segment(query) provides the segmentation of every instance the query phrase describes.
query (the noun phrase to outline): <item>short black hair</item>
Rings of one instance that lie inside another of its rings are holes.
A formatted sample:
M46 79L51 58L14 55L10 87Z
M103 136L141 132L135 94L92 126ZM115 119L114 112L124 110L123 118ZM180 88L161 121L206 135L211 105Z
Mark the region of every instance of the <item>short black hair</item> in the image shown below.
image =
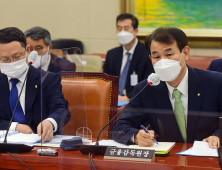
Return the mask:
M34 27L26 31L25 31L24 35L25 33L26 38L29 37L34 40L41 40L39 39L43 38L44 42L47 46L51 44L51 36L48 30L45 29L41 27L37 26L38 27Z
M20 42L22 47L26 48L27 44L25 36L23 32L19 29L15 27L6 27L8 28L1 29L0 32L0 44L4 44L9 43L15 41L16 41Z
M188 42L186 34L180 29L179 28L171 27L159 27L161 28L157 28L152 34L148 35L145 39L145 46L150 55L151 53L150 48L152 40L159 42L169 44L173 44L176 40L177 44L178 48L179 48L180 52L182 52L183 48L188 45Z
M138 19L134 16L131 14L127 13L123 13L123 14L118 15L116 19L116 25L118 21L122 21L126 19L131 19L132 21L132 26L134 27L134 31L137 27L138 29Z

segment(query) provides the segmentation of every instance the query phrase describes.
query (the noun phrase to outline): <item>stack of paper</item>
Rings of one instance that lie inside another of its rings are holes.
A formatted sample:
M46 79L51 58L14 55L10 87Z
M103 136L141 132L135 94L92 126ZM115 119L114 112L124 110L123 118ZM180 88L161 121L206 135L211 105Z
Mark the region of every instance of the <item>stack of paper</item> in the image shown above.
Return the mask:
M0 130L0 138L4 138L6 133L6 130ZM18 133L18 131L9 131L7 135L8 136L13 135Z
M100 142L99 140L99 145L104 146L113 146L122 148L126 148L129 146L127 145L116 142L113 140L101 140ZM95 145L96 142L92 142L94 143L86 144L89 145Z
M12 133L11 131L7 137L7 142L10 143L15 143L24 144L28 145L41 146L41 136L38 136L38 134L28 134L18 133L17 131L13 131ZM70 139L77 136L58 135L55 135L51 141L49 142L42 143L42 146L55 147L60 147L61 141L65 139ZM5 131L0 131L0 143L2 143L4 141Z
M128 145L130 146L116 142L113 140L101 140L100 142L99 140L99 145L106 146L113 146L121 148L128 148L143 149L149 149L157 151L170 151L175 144L175 142L159 142L159 145L156 144L156 142L153 146L149 147L141 147L138 145ZM95 145L95 141L94 143L88 144L89 145Z
M211 149L209 146L208 142L198 141L194 141L194 143L193 147L187 150L177 153L176 154L184 155L193 156L201 156L214 157L218 157L218 154L217 149Z
M14 135L7 136L7 142L9 143L13 143L28 144L33 144L39 141L41 139L40 135L39 137L38 134L28 134L18 133L16 134L12 134ZM4 140L4 138L0 138L0 139L1 144Z
M159 145L155 143L154 144L153 146L147 147L142 147L138 145L130 145L129 148L142 149L148 149L158 151L165 151L169 152L173 147L175 144L175 142L159 142L158 141Z

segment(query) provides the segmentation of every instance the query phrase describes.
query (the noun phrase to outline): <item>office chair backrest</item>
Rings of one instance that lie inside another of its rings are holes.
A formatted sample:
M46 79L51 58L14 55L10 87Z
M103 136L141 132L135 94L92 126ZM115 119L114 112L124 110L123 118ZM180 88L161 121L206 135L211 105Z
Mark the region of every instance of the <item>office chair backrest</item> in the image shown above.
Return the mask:
M60 72L62 79L63 93L65 98L69 103L69 109L71 113L71 118L69 122L63 129L64 135L76 135L76 131L80 126L81 128L87 119L88 128L92 131L92 137L96 138L98 134L101 129L117 112L118 90L118 84L119 78L115 76L110 76L104 73L96 73L66 72ZM111 132L111 128L114 122L114 121L101 133L101 138L112 138Z
M82 42L78 40L72 39L59 39L57 40L52 40L53 47L51 48L54 49L61 49L65 48L78 47L81 51L82 55L84 52L84 47Z

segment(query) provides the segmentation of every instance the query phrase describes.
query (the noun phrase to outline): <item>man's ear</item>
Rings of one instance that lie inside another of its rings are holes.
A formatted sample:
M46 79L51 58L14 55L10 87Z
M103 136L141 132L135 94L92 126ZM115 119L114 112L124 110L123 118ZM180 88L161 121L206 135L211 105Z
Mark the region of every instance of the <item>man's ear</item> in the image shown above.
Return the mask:
M53 45L52 42L49 46L49 50L52 50Z
M138 34L138 28L136 28L135 31L134 35L135 34L136 37Z
M31 47L32 46L28 45L26 46L27 56L28 57L31 51L31 49L30 51Z
M184 55L184 60L188 60L190 55L190 50L189 46L185 46L183 50L183 52L185 56Z

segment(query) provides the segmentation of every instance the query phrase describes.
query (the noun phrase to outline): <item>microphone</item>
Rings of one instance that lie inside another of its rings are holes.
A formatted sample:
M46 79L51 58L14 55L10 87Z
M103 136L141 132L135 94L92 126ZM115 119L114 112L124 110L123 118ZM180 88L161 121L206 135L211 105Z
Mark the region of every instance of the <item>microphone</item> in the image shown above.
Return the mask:
M38 56L38 53L35 51L33 51L29 54L28 59L29 63L28 61L29 65L30 65L34 63Z
M122 113L123 110L138 96L148 85L153 86L157 86L160 82L160 77L155 73L153 73L149 75L147 79L147 84L132 98L127 105L126 105L111 119L100 131L97 138L96 143L95 145L76 145L80 148L77 148L82 152L80 153L85 154L94 153L94 155L104 155L107 147L109 146L100 146L99 143L99 138L101 133L110 123L111 122L121 113Z
M160 82L160 77L155 73L153 73L149 75L147 79L148 83L152 86L157 86Z
M0 143L0 151L14 152L15 153L25 152L29 151L33 149L33 145L32 147L27 145L21 144L17 144L7 143L7 137L12 121L14 117L15 112L19 101L20 99L21 94L23 90L25 82L26 82L28 73L29 73L30 65L37 59L38 53L36 51L32 51L29 56L28 58L29 62L28 65L29 65L25 79L25 81L23 83L20 93L18 97L18 99L11 118L5 135L4 142L2 143Z

